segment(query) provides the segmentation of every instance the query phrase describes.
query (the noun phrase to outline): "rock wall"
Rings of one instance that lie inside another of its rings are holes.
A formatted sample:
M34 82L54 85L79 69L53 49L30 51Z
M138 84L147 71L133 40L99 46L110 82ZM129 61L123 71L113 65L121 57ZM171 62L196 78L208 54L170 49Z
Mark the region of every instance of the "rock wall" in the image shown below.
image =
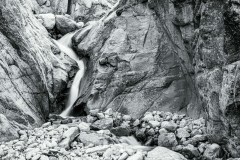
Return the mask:
M118 6L113 9L111 13L100 21L92 23L85 27L75 35L73 40L77 51L87 59L88 69L82 91L82 95L79 99L78 104L80 107L85 105L90 109L99 108L103 110L107 108L112 108L115 110L138 117L142 116L147 111L158 110L188 113L190 115L198 117L201 112L201 104L198 100L194 77L194 70L192 66L192 56L189 49L184 46L191 40L193 26L189 25L193 20L193 11L191 6L185 6L184 12L191 17L181 17L186 18L178 23L182 23L176 26L173 22L178 18L181 19L179 14L173 3L167 0L163 1L152 1L143 3L133 0L127 1L120 1Z
M55 101L56 95L65 87L68 76L68 72L71 68L67 60L63 63L58 55L55 56L59 51L49 39L47 31L37 20L32 13L28 2L23 0L19 1L13 0L2 0L0 3L0 51L1 55L0 62L0 81L1 85L0 90L0 141L3 141L17 137L17 130L27 128L39 126L45 120L48 115L50 110L55 106Z
M193 44L193 48L195 56L195 65L196 81L202 100L204 104L208 119L208 129L209 133L214 134L213 139L216 140L222 141L227 138L231 140L226 144L227 148L231 153L233 157L240 157L240 139L239 135L240 127L239 123L240 121L239 94L239 72L238 74L239 66L239 40L238 36L240 3L237 1L209 1L203 2L199 1L196 7L196 13L195 17L197 26L195 39Z
M121 0L117 6L104 18L100 21L86 26L74 36L75 47L78 51L79 55L86 56L88 68L87 74L83 83L82 93L75 108L84 106L90 109L99 108L103 110L109 108L138 117L149 110L159 110L175 112L184 112L194 117L200 116L203 110L203 115L207 120L208 131L212 141L220 143L230 152L232 157L239 157L240 145L239 139L240 121L239 96L238 92L239 88L239 40L238 36L239 24L239 11L240 4L238 1L198 0L166 0L162 1L152 0L145 1L125 0Z

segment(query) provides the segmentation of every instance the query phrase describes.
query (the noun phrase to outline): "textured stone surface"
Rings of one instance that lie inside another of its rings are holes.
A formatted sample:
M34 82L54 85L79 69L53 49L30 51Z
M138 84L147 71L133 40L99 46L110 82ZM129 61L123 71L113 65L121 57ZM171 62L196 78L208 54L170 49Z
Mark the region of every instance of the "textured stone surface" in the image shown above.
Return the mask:
M201 109L196 102L191 72L193 71L190 64L190 58L184 46L184 41L178 28L172 23L174 10L173 4L167 1L160 2L156 1L151 2L157 8L151 9L144 4L131 0L126 2L122 0L119 4L108 17L96 23L92 23L74 36L74 43L78 52L84 56L89 57L87 65L87 73L85 78L82 98L79 99L78 104L86 103L88 108L92 109L97 108L103 110L107 108L111 108L131 115L136 118L142 115L148 110L160 110L176 112L183 111L196 112L191 114L198 116ZM116 17L116 11L119 16Z
M61 90L66 83L68 75L67 72L70 68L65 66L53 53L57 53L57 49L48 37L48 34L46 30L33 15L27 2L27 1L4 0L0 2L0 52L1 56L0 61L0 81L1 85L0 90L1 94L0 99L0 113L5 116L3 123L9 121L9 130L7 131L12 133L6 133L6 128L0 126L0 130L5 135L10 134L15 135L13 130L34 126L38 126L45 120L49 113L49 110L53 108L56 96ZM13 138L13 136L9 136L3 137L1 134L0 140L6 140L9 138Z
M176 152L175 152L163 147L156 147L156 148L149 152L148 153L147 157L144 159L149 160L186 160L186 158L182 155Z

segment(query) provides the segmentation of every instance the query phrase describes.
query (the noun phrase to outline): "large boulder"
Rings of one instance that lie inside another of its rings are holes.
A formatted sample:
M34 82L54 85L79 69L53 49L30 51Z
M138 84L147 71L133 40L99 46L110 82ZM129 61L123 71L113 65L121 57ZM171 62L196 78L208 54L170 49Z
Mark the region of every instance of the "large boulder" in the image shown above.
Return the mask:
M178 153L163 147L156 147L156 148L149 152L148 153L146 158L144 159L147 160L186 160L186 158L182 155Z
M62 15L56 15L56 27L58 31L62 34L66 34L70 32L75 31L77 28L78 30L78 24L73 20L69 17Z
M191 60L184 45L184 41L178 28L173 25L172 21L174 17L171 16L175 6L167 0L162 2L152 1L145 4L131 0L132 1L120 1L118 5L104 18L100 21L90 24L77 33L73 38L75 46L79 53L88 58L87 69L85 77L83 81L82 95L79 99L77 105L86 104L89 110L98 108L103 110L108 108L112 108L123 113L129 114L135 118L143 115L148 110L159 110L176 112L183 111L187 111L191 115L199 116L201 108L198 106L194 85L191 74L193 70L191 67ZM157 7L153 9L148 7L150 4Z
M55 45L50 40L46 30L33 15L31 9L26 1L4 0L0 2L0 52L1 56L0 61L0 81L1 85L0 90L1 94L0 99L0 114L4 115L1 119L1 123L6 127L0 127L0 132L7 137L0 136L0 140L7 140L15 137L15 131L19 129L40 126L43 121L45 121L49 113L55 105L56 96L64 87L68 78L68 72L70 68L63 64L54 54L58 53ZM14 136L7 136L11 134Z

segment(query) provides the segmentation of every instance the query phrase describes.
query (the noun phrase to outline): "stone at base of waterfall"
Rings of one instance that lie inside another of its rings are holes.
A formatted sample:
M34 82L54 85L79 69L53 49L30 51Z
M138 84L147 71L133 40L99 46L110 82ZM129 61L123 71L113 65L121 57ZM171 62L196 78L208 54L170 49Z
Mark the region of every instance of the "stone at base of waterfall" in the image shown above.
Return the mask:
M79 133L79 128L77 127L72 127L68 129L68 130L64 132L62 136L62 140L59 144L60 147L68 149L70 146L70 145L72 142L76 137Z
M166 133L159 135L158 140L158 146L160 146L170 148L177 146L178 142L177 141L174 133Z
M128 160L143 160L144 159L144 155L141 151L137 151L136 153L131 156L126 159Z
M183 147L182 150L182 152L180 152L186 156L191 159L191 158L198 157L200 154L198 150L199 149L190 144L188 144L188 145Z
M91 129L96 130L101 130L112 129L113 127L113 119L111 118L104 118L106 119L101 119L96 121L92 124L91 125Z
M112 127L111 131L114 135L119 136L129 136L131 132L131 131L130 127L124 126L121 126L113 128Z
M43 21L42 22L42 23L45 28L50 30L54 28L56 23L55 16L55 15L51 13L46 13L48 14L42 14L36 15L36 18Z
M219 158L221 151L221 147L217 144L210 144L206 146L206 149L203 155L204 158L208 160L211 160L215 158Z
M147 160L187 160L184 156L179 153L173 151L163 147L156 147L156 148L149 152L148 153L146 158L144 159Z
M177 128L177 132L176 136L181 139L182 138L186 138L190 137L190 135L188 131L184 128L179 128L178 130Z
M67 17L68 16L60 15L56 15L56 27L58 31L62 34L66 34L70 32L75 31L77 28L78 30L79 25L73 20Z
M77 141L81 142L82 143L86 146L90 145L91 144L95 145L96 146L102 145L106 145L114 143L114 141L118 141L113 138L107 135L95 133L91 133L81 132L77 139Z
M161 127L164 128L169 131L172 132L176 131L177 127L177 126L174 122L164 121L161 123Z
M81 122L78 127L79 127L80 131L85 132L91 131L90 130L90 125L88 124L89 123Z

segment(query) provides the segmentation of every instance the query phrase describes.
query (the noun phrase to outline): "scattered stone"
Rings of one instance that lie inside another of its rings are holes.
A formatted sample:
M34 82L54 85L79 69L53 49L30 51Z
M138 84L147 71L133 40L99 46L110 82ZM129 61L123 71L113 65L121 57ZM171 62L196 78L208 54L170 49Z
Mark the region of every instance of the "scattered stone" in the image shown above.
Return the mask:
M69 128L66 132L63 133L62 139L63 139L59 144L60 147L65 148L69 148L72 141L75 139L79 132L79 128L77 127L73 127Z
M111 118L105 118L107 119L102 119L95 121L92 125L91 123L91 128L94 130L101 130L112 129L113 127L113 119Z
M51 13L46 13L48 14L42 14L36 15L36 18L42 20L42 23L45 28L49 30L53 29L54 28L56 23L55 16L55 15Z
M184 156L179 153L173 151L163 147L156 147L156 148L149 152L148 153L146 158L144 159L147 160L187 160Z
M161 123L157 121L150 121L148 122L151 127L154 128L162 126L161 125Z
M181 139L182 138L186 138L190 137L190 135L186 129L184 128L179 128L178 130L177 128L177 132L176 136Z
M118 127L112 128L111 131L114 135L119 136L129 136L131 132L130 128L128 127L120 126Z
M78 126L80 130L81 131L86 132L90 131L90 125L88 123L82 122L78 125Z
M221 148L218 144L210 144L206 146L206 150L204 152L203 157L208 160L211 160L216 158L220 158Z
M172 132L176 131L177 127L177 125L175 123L167 121L164 121L161 123L161 127L164 128L169 131Z
M166 133L159 135L158 140L158 145L164 147L171 148L177 146L178 142L177 141L174 133Z

